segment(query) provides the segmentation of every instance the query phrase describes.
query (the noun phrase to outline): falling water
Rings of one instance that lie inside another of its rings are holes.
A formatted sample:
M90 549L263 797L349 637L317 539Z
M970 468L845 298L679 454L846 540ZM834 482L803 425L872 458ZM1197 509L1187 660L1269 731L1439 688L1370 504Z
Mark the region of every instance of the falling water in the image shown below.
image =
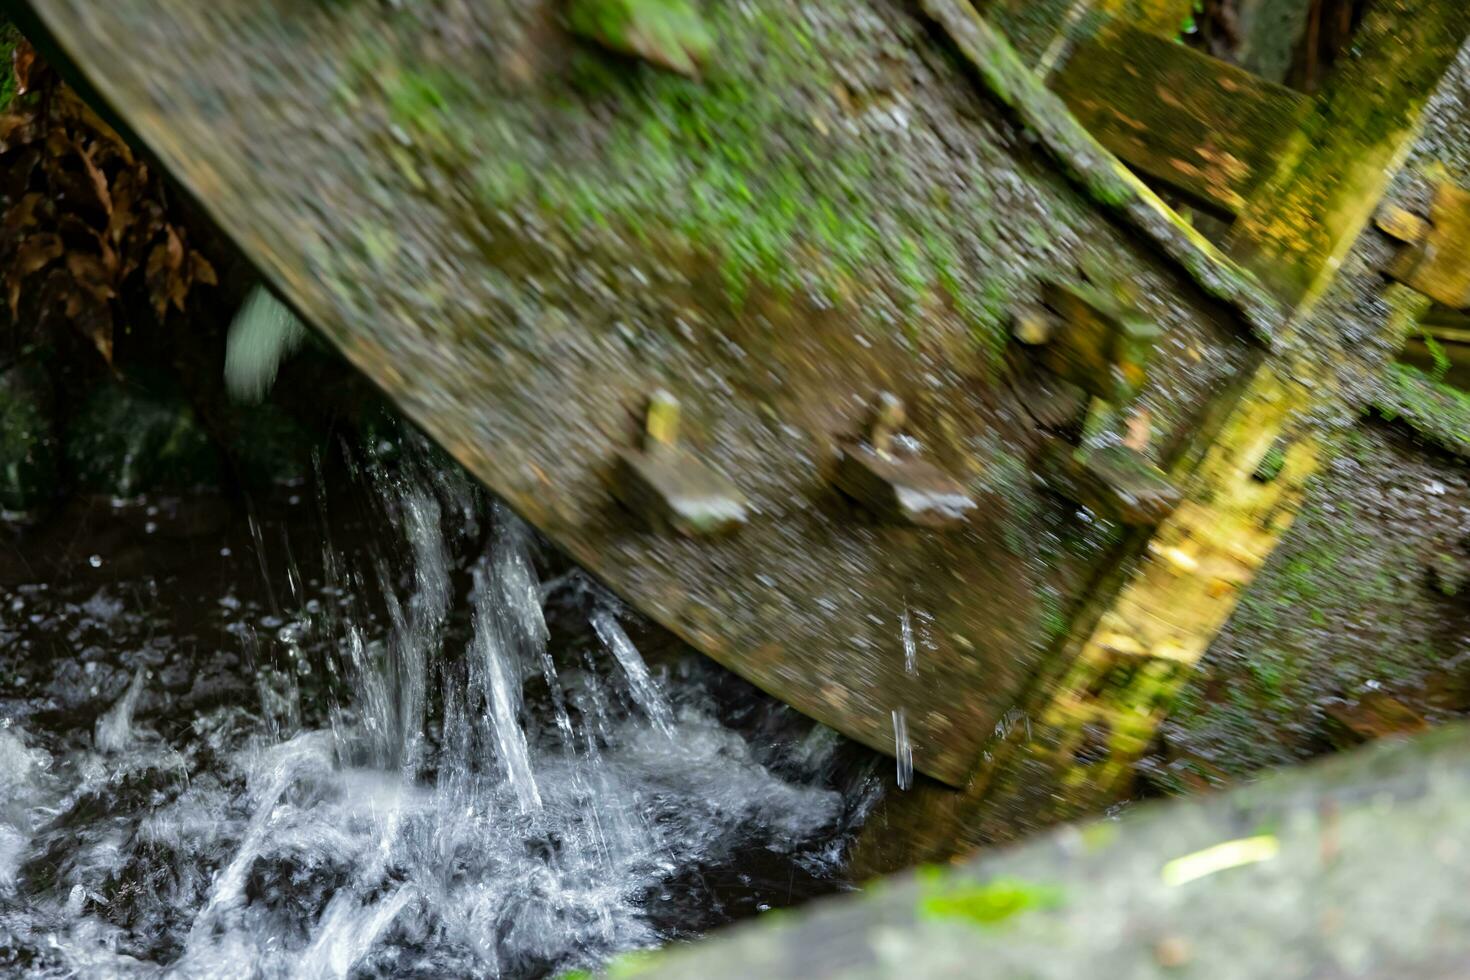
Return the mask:
M784 880L836 880L844 840L871 800L866 790L839 794L832 767L837 741L813 732L783 747L754 744L724 723L707 682L715 668L684 658L652 670L622 622L618 604L577 572L541 584L534 535L504 509L483 507L464 481L378 472L372 482L385 525L402 538L349 555L326 546L319 579L288 567L293 592L247 610L231 593L218 603L255 674L256 704L222 697L184 721L167 714L159 674L139 669L84 736L0 727L0 935L0 967L35 977L234 976L337 978L354 977L532 976L599 964L618 951L653 946L716 922L751 870L776 863ZM680 895L712 906L679 917ZM117 636L130 628L127 612L110 624ZM251 521L257 547L269 547L263 527Z
M670 737L674 735L674 722L671 709L663 693L654 681L636 648L618 623L612 610L605 603L591 614L591 623L604 644L613 654L625 673L632 696L657 730Z
M908 735L905 709L899 708L892 711L892 719L894 735L896 768L896 783L899 789L906 790L911 788L913 777L913 767L912 744Z

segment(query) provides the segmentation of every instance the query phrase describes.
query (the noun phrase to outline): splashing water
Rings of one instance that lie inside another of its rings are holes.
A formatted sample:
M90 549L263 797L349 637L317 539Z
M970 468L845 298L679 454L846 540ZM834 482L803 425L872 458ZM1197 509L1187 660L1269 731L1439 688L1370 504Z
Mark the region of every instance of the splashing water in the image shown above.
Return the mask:
M522 977L597 965L618 951L656 945L720 921L721 890L704 877L751 880L742 865L773 865L808 882L838 881L843 842L872 800L870 790L838 793L832 767L838 741L817 728L785 749L753 743L723 723L707 682L715 668L693 660L652 670L622 622L616 603L577 573L540 585L534 536L505 510L477 507L463 482L379 475L375 485L400 543L356 561L327 547L316 592L298 568L287 569L294 612L278 611L274 594L258 619L230 625L254 668L259 704L222 696L184 720L167 715L159 678L140 668L84 735L0 728L0 931L0 968L30 977ZM668 908L691 895L713 908L681 917Z

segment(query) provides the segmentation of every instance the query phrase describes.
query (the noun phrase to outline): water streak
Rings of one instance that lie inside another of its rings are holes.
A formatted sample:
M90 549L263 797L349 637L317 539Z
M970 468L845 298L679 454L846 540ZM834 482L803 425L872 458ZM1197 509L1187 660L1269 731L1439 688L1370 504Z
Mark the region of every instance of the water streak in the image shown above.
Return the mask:
M627 677L633 698L658 730L669 737L673 736L674 725L672 712L667 700L651 676L640 654L609 608L603 606L594 610L590 621L602 642L611 651Z
M913 780L913 768L912 745L907 731L906 714L902 707L892 711L892 719L895 745L896 779L899 790L910 790Z

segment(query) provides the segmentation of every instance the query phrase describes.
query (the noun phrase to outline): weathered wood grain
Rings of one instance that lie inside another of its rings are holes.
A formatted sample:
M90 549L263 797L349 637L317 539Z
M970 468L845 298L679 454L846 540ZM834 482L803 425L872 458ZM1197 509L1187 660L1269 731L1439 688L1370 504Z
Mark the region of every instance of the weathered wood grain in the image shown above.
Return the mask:
M1071 56L1049 77L1049 84L1102 144L1136 169L1228 214L1239 213L1254 187L1273 170L1277 152L1299 124L1308 106L1308 98L1181 44L1166 40L1121 20L1113 20L1075 44Z

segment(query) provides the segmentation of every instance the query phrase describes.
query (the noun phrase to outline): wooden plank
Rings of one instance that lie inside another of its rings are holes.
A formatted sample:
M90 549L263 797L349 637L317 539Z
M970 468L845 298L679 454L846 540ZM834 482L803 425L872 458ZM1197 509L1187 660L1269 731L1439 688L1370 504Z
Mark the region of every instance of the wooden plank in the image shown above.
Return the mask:
M824 9L819 30L801 0L702 5L719 46L701 83L615 57L562 31L559 2L423 0L392 10L370 3L303 4L286 0L33 0L29 6L177 181L196 197L284 297L434 438L530 522L642 611L776 697L882 752L896 750L894 714L903 712L916 770L960 783L1049 650L1048 582L1067 582L1069 602L1108 557L1103 551L1048 552L1027 517L1061 505L1030 481L1025 460L1040 439L983 379L1006 333L1006 298L1033 294L1059 254L1026 243L1081 242L1115 274L1150 282L1151 315L1169 322L1176 383L1150 410L1183 434L1250 355L1230 314L1189 287L1180 266L1249 308L1260 292L1130 189L1131 174L1093 145L1070 183L1046 154L1026 150L1019 124L1002 112L977 111L974 81L923 22L884 0L856 0ZM857 435L874 392L891 390L910 406L908 434L978 502L973 521L947 532L877 523L829 486L836 448ZM683 445L751 504L739 533L709 541L654 533L614 500L606 483L621 453L637 445L642 407L661 388L682 403ZM1012 99L1056 99L1008 54ZM1158 248L1104 214L1089 190L1155 233ZM918 663L906 668L903 621L918 635ZM976 233L992 221L1008 234Z
M1258 185L1233 226L1225 246L1288 303L1311 302L1325 290L1341 260L1376 211L1380 196L1418 132L1422 108L1470 32L1470 5L1461 0L1382 0L1372 5L1354 37L1353 57L1342 59L1296 133L1280 151L1276 171Z
M1071 179L1087 190L1090 196L1151 241L1174 262L1184 269L1207 294L1231 305L1252 328L1256 337L1268 346L1284 311L1248 272L1224 258L1214 244L1184 220L1104 146L1067 110L1060 97L1046 88L999 31L977 13L968 0L920 0L924 13L947 35L993 97L1010 108Z
M1100 13L1110 15L1154 36L1172 41L1178 38L1185 23L1193 14L1197 5L1197 0L1096 0L1093 9Z
M986 18L1005 33L1026 63L1044 72L1051 65L1070 36L1101 16L1115 17L1153 35L1170 40L1177 39L1185 22L1193 13L1197 0L990 0L974 4Z
M1305 96L1252 75L1233 66L1115 19L1105 23L1095 34L1077 42L1068 60L1049 78L1049 84L1100 142L1134 168L1229 214L1239 213L1254 187L1274 168L1274 156L1298 125L1309 103Z

